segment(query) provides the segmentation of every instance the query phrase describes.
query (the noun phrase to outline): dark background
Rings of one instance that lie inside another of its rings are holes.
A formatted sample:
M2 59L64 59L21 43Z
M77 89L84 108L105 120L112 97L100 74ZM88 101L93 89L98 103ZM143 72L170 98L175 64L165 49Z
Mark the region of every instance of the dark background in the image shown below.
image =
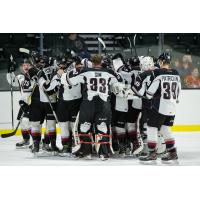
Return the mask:
M172 56L172 66L178 70L182 79L182 87L186 89L189 88L200 88L200 87L190 87L185 82L186 76L190 74L194 68L200 69L200 34L196 34L188 33L190 34L181 33L177 34L173 33L164 34L154 33L137 33L136 42L137 53L139 56L144 55L148 55L157 57L161 52L166 50L171 52ZM16 62L19 64L23 58L22 54L19 52L19 48L22 47L32 50L36 50L46 55L53 56L57 56L65 54L65 53L68 48L67 43L68 34L64 33L47 33L43 34L37 33L5 33L0 35L0 91L6 91L11 89L6 79L6 75L10 56L12 54ZM103 53L102 47L99 43L97 39L100 35L106 44L108 54L113 54L117 52L122 52L125 57L129 57L134 54L134 49L132 55L131 53L130 46L127 38L129 37L133 47L133 38L135 33L122 34L110 33L79 33L78 35L83 39L87 47L88 52L90 55L98 53ZM19 67L17 68L16 74L20 72ZM185 70L183 66L187 66Z

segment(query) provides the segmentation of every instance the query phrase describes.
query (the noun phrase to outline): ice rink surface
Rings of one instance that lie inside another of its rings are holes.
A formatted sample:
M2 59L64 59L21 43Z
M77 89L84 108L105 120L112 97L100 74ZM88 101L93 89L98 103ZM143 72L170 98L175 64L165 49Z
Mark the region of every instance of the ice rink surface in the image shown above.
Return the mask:
M107 166L129 166L142 165L137 158L130 157L126 158L111 158L106 161L102 161L98 159L100 158L95 157L91 160L84 160L80 159L70 158L56 157L58 156L52 157L34 158L32 154L29 149L23 149L17 150L15 147L15 143L21 140L21 137L15 136L4 139L0 138L0 166L100 166L98 165ZM181 133L174 133L176 141L176 145L178 150L179 162L178 164L174 164L172 165L195 166L200 166L200 132L185 133L187 132ZM169 164L162 164L159 158L157 161L157 165L171 165ZM58 147L60 142L58 140Z

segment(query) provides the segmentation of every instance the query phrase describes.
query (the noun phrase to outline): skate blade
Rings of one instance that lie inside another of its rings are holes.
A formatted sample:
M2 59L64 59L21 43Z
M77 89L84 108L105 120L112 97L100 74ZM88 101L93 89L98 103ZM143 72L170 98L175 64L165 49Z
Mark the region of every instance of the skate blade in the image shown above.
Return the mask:
M145 165L157 165L157 161L156 160L146 161L139 160L139 163Z
M25 149L29 149L29 145L25 145L27 146L19 147L16 146L17 151L18 150L23 149L21 150Z
M108 158L103 156L104 155L100 155L100 157L101 161L105 161L109 159Z
M117 150L116 152L115 150L114 154L111 154L110 157L113 158L118 158L119 155Z
M78 157L79 159L86 160L92 160L92 155L91 154L83 157Z
M165 161L161 160L161 163L165 165L179 165L179 163L178 158L177 160L173 160Z
M54 152L48 152L41 151L34 153L34 157L38 158L41 157L50 157L54 156L53 153Z
M63 157L70 158L74 156L70 153L58 153L58 156Z
M92 160L92 155L91 154L87 155L76 155L72 153L72 158L76 159L77 160Z
M91 154L84 157L86 160L92 160L92 155Z
M118 157L121 158L126 158L127 157L125 153L121 154L118 154Z

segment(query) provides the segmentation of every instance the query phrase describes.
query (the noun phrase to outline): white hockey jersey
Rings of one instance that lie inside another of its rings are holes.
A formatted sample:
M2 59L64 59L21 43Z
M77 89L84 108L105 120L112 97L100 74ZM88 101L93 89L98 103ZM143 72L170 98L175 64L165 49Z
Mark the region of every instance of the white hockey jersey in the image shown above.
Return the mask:
M15 87L19 87L21 95L20 100L22 100L27 103L29 103L28 100L33 88L34 82L30 80L27 76L23 74L15 75L13 71L12 73L7 73L7 79L8 83Z
M99 96L102 100L106 102L110 96L111 92L111 87L121 81L122 81L122 79L120 75L115 73L111 70L103 68L95 69L97 68L88 68L86 69L85 69L80 72L73 72L71 71L68 75L66 81L71 85L76 85L81 83L83 86L83 99L86 99L90 101L92 100L94 96Z
M62 75L61 80L61 85L59 91L59 98L65 100L65 101L69 101L77 99L80 99L82 96L81 89L81 85L82 84L78 83L75 85L70 85L67 81L67 77L69 73L76 73L76 71L75 67L69 69Z
M146 96L150 99L152 98L152 108L156 110L161 114L169 116L171 116L175 115L176 111L176 104L178 103L178 99L181 89L181 82L180 77L177 71L173 69L166 69L162 68L164 69L158 69L154 70L154 75L155 77L150 86L146 92Z

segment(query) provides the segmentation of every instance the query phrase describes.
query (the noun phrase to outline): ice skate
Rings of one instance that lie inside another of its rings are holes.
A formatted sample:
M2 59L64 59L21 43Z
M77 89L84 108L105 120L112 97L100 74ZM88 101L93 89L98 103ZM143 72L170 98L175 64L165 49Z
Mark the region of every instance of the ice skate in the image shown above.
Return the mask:
M130 141L127 141L126 145L125 156L131 156L131 145Z
M147 141L145 141L147 140L143 141L143 148L141 152L140 151L139 156L147 156L149 153L148 144L147 146Z
M109 159L109 155L104 155L106 154L102 155L99 156L102 161L108 160Z
M178 164L178 157L176 148L175 148L168 150L161 158L162 163L165 164Z
M40 142L38 141L34 141L33 144L33 149L32 147L31 151L34 155L34 157L37 157L39 152L40 146Z
M99 156L99 158L103 161L108 160L109 156L109 149L107 144L100 144L100 147L98 152Z
M34 145L33 144L29 145L28 149L29 148L31 151L33 149Z
M37 153L37 157L48 157L52 155L52 150L49 144L45 143L43 139L41 146L39 143L39 151Z
M146 156L140 156L139 159L142 164L156 164L157 156L156 151L150 151L150 153Z
M126 156L126 144L124 143L119 143L119 153L118 154L120 158L125 158Z
M50 144L44 143L44 142L43 140L41 149L47 151L51 151L52 150L50 146Z
M56 145L56 140L51 140L51 155L53 156L57 156L60 150L59 149Z
M81 144L79 149L73 153L74 156L78 158L82 158L91 159L92 149L92 145L88 144Z
M58 154L59 156L64 157L71 157L72 155L72 150L70 145L63 145L63 149L60 150Z
M25 139L20 142L16 143L16 149L25 149L29 147L30 141L29 139Z
M112 147L114 151L115 152L119 151L119 144L117 140L113 140L112 143Z

